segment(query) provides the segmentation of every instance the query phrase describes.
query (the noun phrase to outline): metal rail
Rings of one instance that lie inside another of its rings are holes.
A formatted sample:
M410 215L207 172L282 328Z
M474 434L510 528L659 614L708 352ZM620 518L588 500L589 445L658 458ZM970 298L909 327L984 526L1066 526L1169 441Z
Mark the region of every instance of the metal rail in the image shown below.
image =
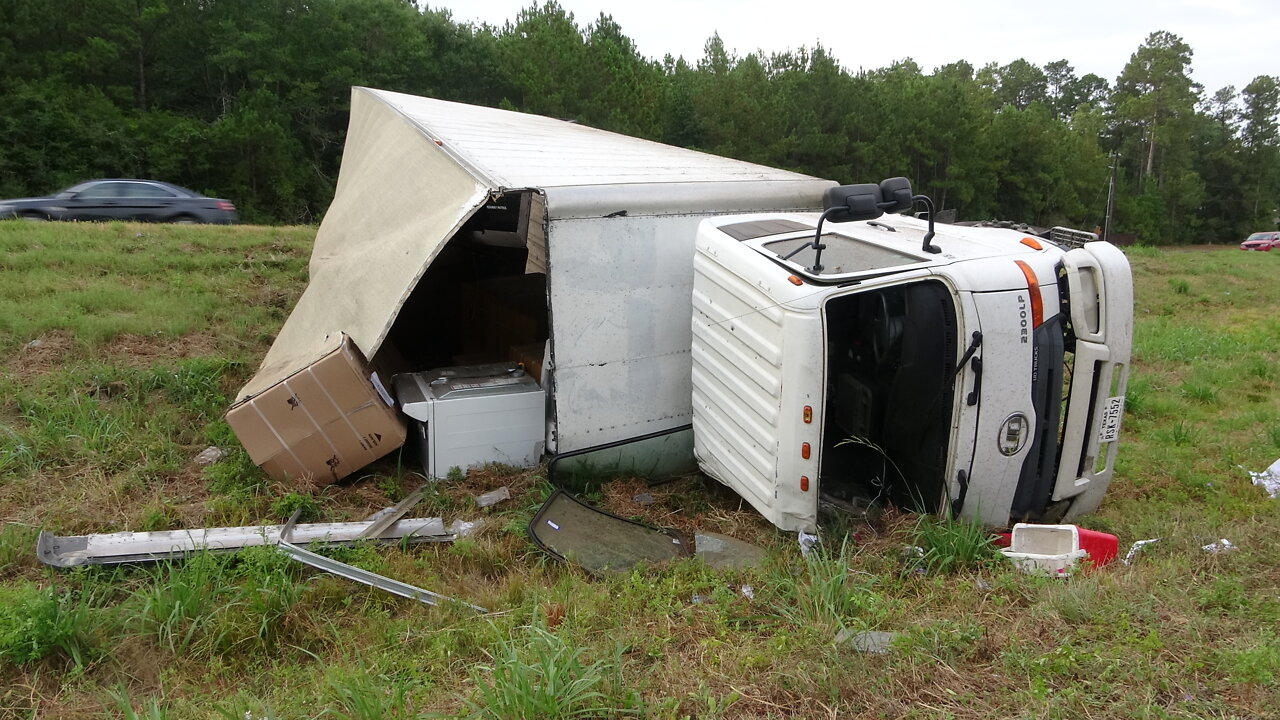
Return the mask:
M455 603L481 613L488 613L487 609L370 572L309 551L282 540L277 544L281 550L297 561L317 569L406 598L434 606L442 602Z
M254 526L194 529L152 532L125 532L76 536L60 536L45 532L40 533L36 549L38 558L47 565L65 568L78 566L149 562L183 557L197 551L225 552L252 546L277 544L288 524L279 526ZM291 541L304 544L335 545L356 541L375 521L347 523L315 523L292 526ZM382 542L449 542L455 537L446 532L442 518L403 518L373 538Z

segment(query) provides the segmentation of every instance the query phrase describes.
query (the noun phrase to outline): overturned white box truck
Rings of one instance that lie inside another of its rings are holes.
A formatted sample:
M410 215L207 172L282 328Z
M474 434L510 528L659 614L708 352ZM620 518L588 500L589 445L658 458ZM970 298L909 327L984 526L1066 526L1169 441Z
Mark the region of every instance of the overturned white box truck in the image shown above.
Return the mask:
M406 370L394 383L429 473L482 462L549 462L554 475L583 465L655 473L698 468L732 488L781 529L815 531L820 496L852 502L880 499L1002 526L1013 520L1066 520L1096 509L1112 475L1131 339L1132 289L1124 255L1106 242L1059 243L1009 230L938 225L903 213L929 206L903 179L852 186L613 134L553 119L357 87L335 200L318 231L308 286L254 378L240 391L237 408L250 408L274 388L301 384L309 366L346 337L379 367ZM285 431L260 423L235 427L241 439L266 433L304 468ZM361 446L378 444L337 409L328 427L349 426ZM340 465L341 447L323 433L311 445ZM303 391L286 390L285 416L308 405Z

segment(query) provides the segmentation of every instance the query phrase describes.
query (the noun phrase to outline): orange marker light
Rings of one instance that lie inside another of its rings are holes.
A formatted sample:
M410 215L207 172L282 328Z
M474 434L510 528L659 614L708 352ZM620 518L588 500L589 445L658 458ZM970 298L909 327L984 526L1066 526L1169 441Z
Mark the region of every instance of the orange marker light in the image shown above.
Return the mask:
M1026 263L1020 260L1014 262L1019 266L1028 282L1028 285L1032 315L1032 328L1037 328L1043 323L1043 302L1037 278L1033 269Z
M789 275L788 280L794 285L799 286L803 284L803 280L797 276L793 275Z
M807 405L803 409L803 422L807 424L811 424L813 419L812 414L812 407Z
M806 476L801 476L800 481L800 488L802 492L808 492L809 488L809 478Z
M1033 238L1029 237L1024 237L1019 241L1023 244L1035 250L1042 250L1042 245L1038 241Z
M807 443L802 443L801 450L801 454L803 459L809 459L811 454L811 449L810 444L806 442Z

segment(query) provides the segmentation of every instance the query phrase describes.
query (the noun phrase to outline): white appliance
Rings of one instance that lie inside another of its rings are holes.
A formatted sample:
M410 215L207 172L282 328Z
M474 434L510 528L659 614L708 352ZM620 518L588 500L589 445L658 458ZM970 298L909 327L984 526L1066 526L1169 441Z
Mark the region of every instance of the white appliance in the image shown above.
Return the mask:
M402 411L418 423L411 435L418 437L424 470L428 477L444 478L455 466L463 470L489 462L499 462L517 467L532 467L539 463L545 447L545 392L517 363L492 364L443 368L394 376L394 384Z

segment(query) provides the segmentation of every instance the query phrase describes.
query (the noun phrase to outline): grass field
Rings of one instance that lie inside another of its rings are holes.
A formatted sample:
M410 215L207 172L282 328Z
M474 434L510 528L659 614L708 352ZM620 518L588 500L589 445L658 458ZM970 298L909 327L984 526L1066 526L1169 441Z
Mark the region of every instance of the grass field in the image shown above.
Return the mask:
M150 567L53 571L38 564L32 548L39 529L70 534L277 522L299 505L315 520L355 520L398 500L422 480L392 457L315 496L266 479L248 460L221 417L232 395L251 374L304 284L312 228L36 224L0 224L0 717L288 718L851 717L1280 718L1280 504L1252 485L1243 469L1260 470L1280 456L1280 256L1217 248L1130 251L1137 284L1135 355L1116 481L1100 512L1083 524L1119 535L1123 551L1134 540L1159 537L1128 566L1118 564L1064 581L1025 576L995 561L975 530L893 512L827 529L822 551L803 559L793 536L778 533L716 483L693 477L651 488L632 478L606 484L590 498L617 513L688 532L707 528L767 546L769 560L759 570L718 572L694 559L601 579L549 560L526 538L524 526L551 488L540 473L489 468L438 483L412 515L488 519L481 535L449 545L331 550L346 562L493 609L486 617L451 607L429 608L307 569L266 549ZM898 632L890 653L871 656L834 640L842 629ZM514 500L480 511L470 498L503 484ZM229 457L205 469L192 461L210 443L230 449ZM1200 547L1222 537L1240 549L1213 555ZM901 551L907 544L926 548L923 561ZM651 506L632 501L639 491L655 496Z

